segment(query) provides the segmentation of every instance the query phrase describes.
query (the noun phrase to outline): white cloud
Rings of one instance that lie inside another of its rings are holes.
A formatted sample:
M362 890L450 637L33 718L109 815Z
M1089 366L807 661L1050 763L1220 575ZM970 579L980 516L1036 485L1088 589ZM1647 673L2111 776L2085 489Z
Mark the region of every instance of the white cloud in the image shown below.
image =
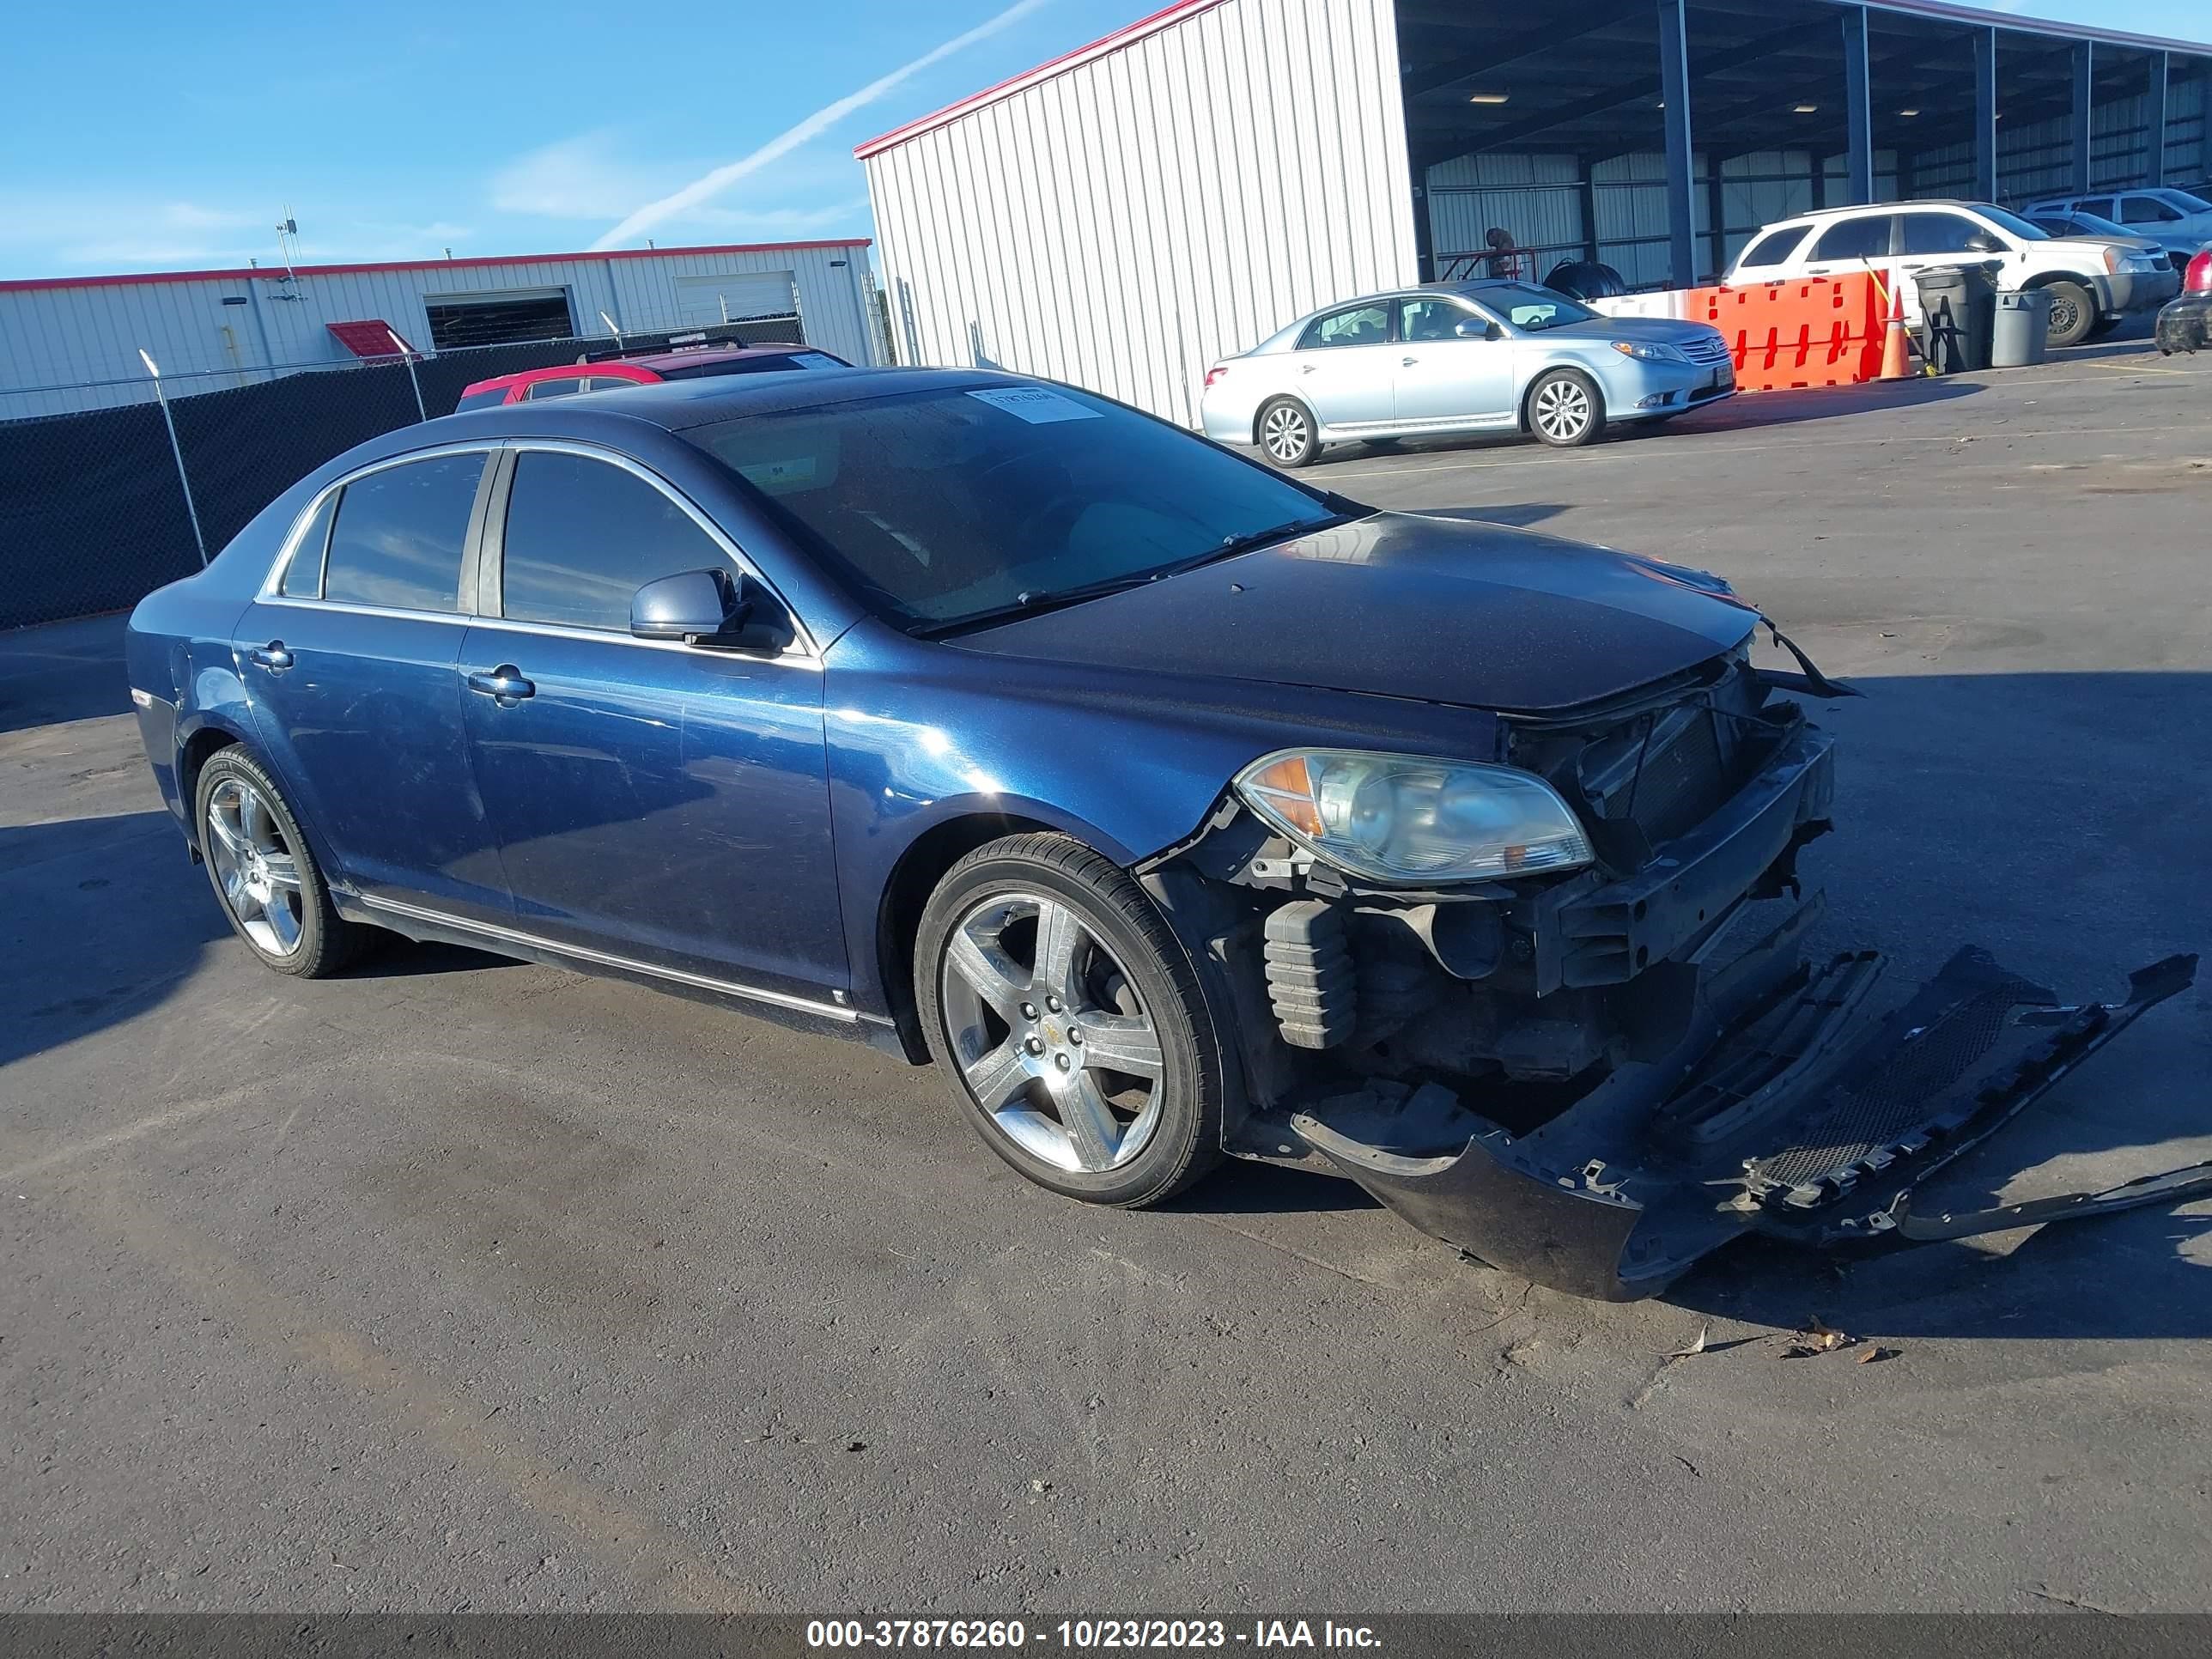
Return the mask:
M674 191L639 206L591 245L594 251L610 249L636 238L665 221L700 207L732 185L816 137L855 111L874 102L915 74L1004 28L1042 6L1048 0L1016 0L1015 3L981 23L815 112L738 160L717 167Z
M489 203L497 211L545 218L598 220L623 214L642 196L666 189L672 179L680 175L677 166L652 167L626 160L617 153L612 134L602 129L550 143L516 159L493 175Z

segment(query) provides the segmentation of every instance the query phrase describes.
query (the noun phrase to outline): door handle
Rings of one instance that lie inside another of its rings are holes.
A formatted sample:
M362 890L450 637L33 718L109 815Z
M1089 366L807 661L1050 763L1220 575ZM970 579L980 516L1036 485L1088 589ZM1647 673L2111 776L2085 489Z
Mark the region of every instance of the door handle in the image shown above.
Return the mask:
M249 659L255 664L275 672L281 672L293 665L295 659L281 641L272 641L267 646L250 649L247 653Z
M474 692L493 697L501 707L510 707L522 700L534 696L535 684L521 676L520 670L512 665L501 665L487 672L471 672L466 677L469 688Z
M1299 372L1303 374L1309 374L1316 371L1317 365L1308 364L1301 366Z
M1407 356L1401 359L1401 366L1410 367L1414 365L1419 362L1418 358L1412 356Z

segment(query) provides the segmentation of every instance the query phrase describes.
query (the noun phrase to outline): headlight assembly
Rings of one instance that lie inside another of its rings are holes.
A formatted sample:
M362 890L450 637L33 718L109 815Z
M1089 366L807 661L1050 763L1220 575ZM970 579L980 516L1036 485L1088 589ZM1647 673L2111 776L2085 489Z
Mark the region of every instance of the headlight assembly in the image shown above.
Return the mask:
M1468 880L1572 869L1591 862L1590 847L1574 814L1549 785L1530 774L1497 765L1322 749L1272 754L1246 769L1235 781L1239 797L1267 823L1318 858L1354 876L1382 882Z
M1676 363L1687 362L1686 357L1674 347L1659 343L1626 341L1610 342L1613 349L1626 356L1640 361Z

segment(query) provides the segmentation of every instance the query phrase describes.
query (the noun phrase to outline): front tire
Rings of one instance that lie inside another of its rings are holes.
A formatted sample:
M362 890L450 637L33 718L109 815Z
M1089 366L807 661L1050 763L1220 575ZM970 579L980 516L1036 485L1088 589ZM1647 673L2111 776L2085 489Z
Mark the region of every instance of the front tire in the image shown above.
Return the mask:
M1539 377L1528 392L1528 428L1542 443L1557 447L1584 447L1597 441L1604 433L1606 420L1601 395L1593 380L1574 370L1553 370Z
M1220 1158L1222 1066L1210 1014L1189 960L1153 904L1126 872L1066 836L1036 833L995 841L963 859L945 875L923 913L915 953L915 997L926 1036L963 1114L997 1155L1037 1185L1088 1202L1133 1208L1161 1202L1198 1179Z
M234 929L263 964L282 974L320 979L337 972L356 958L371 932L337 915L323 876L287 801L263 767L240 745L219 750L202 769L195 793L195 822L204 857L216 897Z
M1310 410L1296 398L1283 397L1271 399L1261 407L1255 419L1255 435L1260 447L1275 465L1287 468L1301 468L1313 464L1322 453L1317 422Z
M2083 283L2063 279L2045 285L2051 298L2051 310L2045 343L2048 349L2068 349L2086 341L2099 320L2099 311L2094 294Z

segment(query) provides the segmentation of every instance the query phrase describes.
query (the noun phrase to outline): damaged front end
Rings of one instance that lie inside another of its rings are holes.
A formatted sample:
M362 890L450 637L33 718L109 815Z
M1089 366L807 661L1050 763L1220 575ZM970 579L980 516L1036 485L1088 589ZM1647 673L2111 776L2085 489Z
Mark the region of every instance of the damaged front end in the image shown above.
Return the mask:
M1886 1016L1871 1013L1883 959L1869 951L1808 962L1803 942L1822 905L1799 887L1797 854L1831 827L1832 745L1783 690L1846 696L1802 659L1799 676L1758 671L1745 647L1659 685L1561 717L1504 719L1496 763L1544 779L1583 822L1593 860L1576 872L1414 886L1364 883L1278 831L1231 794L1198 836L1153 862L1146 878L1203 953L1235 1010L1244 1115L1230 1128L1231 1151L1347 1176L1416 1226L1503 1269L1583 1296L1618 1301L1656 1294L1705 1253L1753 1230L1815 1243L1948 1237L2174 1200L2212 1188L2212 1170L2179 1171L2113 1190L1963 1218L1914 1215L1914 1186L2034 1100L2143 1012L2192 983L2196 958L2174 957L2136 974L2124 1001L2068 1006L1969 947Z

